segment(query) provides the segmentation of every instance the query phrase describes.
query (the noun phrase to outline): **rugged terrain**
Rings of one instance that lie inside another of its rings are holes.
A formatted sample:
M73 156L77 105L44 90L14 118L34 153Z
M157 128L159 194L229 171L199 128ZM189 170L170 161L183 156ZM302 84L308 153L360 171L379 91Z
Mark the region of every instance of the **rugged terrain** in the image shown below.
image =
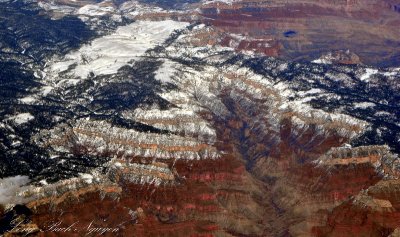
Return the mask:
M400 150L400 79L397 26L400 6L390 1L274 1L58 1L1 1L1 7L0 76L0 174L1 234L8 236L28 235L41 236L196 236L395 236L400 232L399 154Z

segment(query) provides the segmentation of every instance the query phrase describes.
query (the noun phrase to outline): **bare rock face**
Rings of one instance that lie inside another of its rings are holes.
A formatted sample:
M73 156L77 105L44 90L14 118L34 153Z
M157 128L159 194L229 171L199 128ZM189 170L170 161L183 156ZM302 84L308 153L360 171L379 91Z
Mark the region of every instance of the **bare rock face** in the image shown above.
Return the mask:
M24 148L20 140L25 136L24 145L35 147L33 154L14 161L15 166L29 167L12 176L0 180L1 230L5 236L31 235L37 236L239 236L395 236L400 227L399 170L399 69L369 68L359 63L379 62L373 58L366 59L364 51L394 50L394 45L376 46L385 36L375 37L375 44L361 50L360 45L368 44L370 39L356 34L346 37L358 25L360 32L375 35L380 17L387 17L387 24L382 29L386 37L394 39L398 32L388 28L397 22L397 6L387 1L295 1L285 4L280 1L193 1L188 5L173 1L178 10L171 10L168 3L133 1L40 1L39 5L44 13L58 20L77 16L99 36L67 53L47 56L43 64L32 64L32 73L40 83L35 88L26 90L24 97L16 99L22 106L0 123L0 130L8 140L0 139L0 148L15 156ZM313 60L326 53L316 47L335 53L326 54L315 63L288 62L265 56L286 57L308 57ZM333 51L343 49L329 44L340 39L352 51Z

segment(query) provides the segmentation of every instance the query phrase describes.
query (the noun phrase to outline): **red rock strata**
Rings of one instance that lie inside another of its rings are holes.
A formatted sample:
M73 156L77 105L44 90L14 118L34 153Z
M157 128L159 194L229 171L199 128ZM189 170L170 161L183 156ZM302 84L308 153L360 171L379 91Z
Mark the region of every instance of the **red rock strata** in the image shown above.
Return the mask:
M251 235L262 233L265 211L263 201L266 192L260 182L252 179L245 169L244 164L232 157L226 157L220 160L212 161L194 161L189 165L184 162L176 162L175 168L182 178L178 186L163 186L159 187L125 184L117 200L113 199L113 195L106 194L104 199L100 199L100 192L86 190L86 194L75 200L76 192L64 196L57 201L58 205L52 208L52 204L55 200L48 202L35 202L30 204L35 210L33 221L43 230L48 230L52 222L62 221L64 226L68 226L78 221L77 228L83 232L85 228L93 219L95 225L104 227L104 222L108 226L117 226L122 223L118 232L119 236L210 236L228 229ZM74 236L69 233L54 233L54 236ZM51 231L42 232L40 236L51 236ZM111 189L105 193L116 192Z
M349 126L339 121L325 122L325 130L322 134L317 120L307 120L307 126L300 126L289 119L297 113L283 114L278 132L268 127L261 131L254 124L254 116L240 102L225 98L225 103L237 112L227 121L214 120L219 140L215 147L225 155L218 159L163 161L176 175L176 181L173 185L168 183L156 187L150 184L133 184L120 179L119 184L122 189L112 187L92 187L69 192L61 196L31 202L27 205L34 211L32 222L45 232L40 232L38 236L80 236L87 233L88 225L99 227L118 227L115 232L105 234L105 236L355 236L389 236L399 225L400 205L398 197L398 182L393 178L399 176L385 162L389 154L386 147L332 148L343 145L348 140L347 133L339 133L340 128L350 131L359 129L357 125ZM60 220L65 227L77 222L75 233L49 230L49 226ZM129 162L138 162L138 158L134 158Z

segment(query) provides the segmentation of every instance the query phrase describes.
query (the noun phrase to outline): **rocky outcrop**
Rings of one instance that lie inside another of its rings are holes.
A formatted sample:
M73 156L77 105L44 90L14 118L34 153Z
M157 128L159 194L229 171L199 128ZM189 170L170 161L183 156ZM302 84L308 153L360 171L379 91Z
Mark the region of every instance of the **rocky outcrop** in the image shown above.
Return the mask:
M351 52L349 50L347 51L342 51L330 52L321 56L321 57L316 60L312 61L317 63L342 64L361 64L360 58L355 54Z

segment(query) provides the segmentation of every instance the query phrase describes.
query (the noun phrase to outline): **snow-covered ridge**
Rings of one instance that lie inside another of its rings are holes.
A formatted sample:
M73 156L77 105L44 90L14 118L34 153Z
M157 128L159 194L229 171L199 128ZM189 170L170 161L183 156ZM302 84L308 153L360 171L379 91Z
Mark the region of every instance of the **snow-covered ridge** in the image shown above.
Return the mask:
M375 167L381 175L387 178L395 178L400 172L400 163L398 155L390 152L390 148L385 145L380 146L376 145L369 146L365 146L355 147L348 146L332 148L325 154L318 159L314 163L320 166L346 165L353 163L355 164L360 163L369 163Z
M207 141L211 143L216 142L216 136L215 131L208 122L203 119L199 116L193 111L184 109L178 109L174 108L166 111L162 111L157 109L145 110L139 108L131 114L128 112L125 113L125 117L132 119L136 121L153 126L160 129L169 131L176 132L185 136L195 137L202 141Z
M142 184L153 184L157 186L164 184L173 184L175 181L175 174L168 166L163 163L158 163L144 164L121 162L115 162L109 172L109 178L115 182L122 181L133 183Z
M114 159L109 162L110 169L105 175L95 169L92 173L81 173L78 177L60 181L50 184L45 180L40 181L37 185L30 185L30 179L26 176L17 176L0 179L0 204L5 206L6 210L16 204L23 204L39 202L50 202L51 205L57 205L59 201L58 198L63 198L63 195L68 194L73 196L76 191L85 192L100 192L100 194L115 193L111 195L119 195L121 189L117 184L122 181L140 184L153 184L157 186L175 182L175 176L174 172L162 163L141 164L129 163Z
M61 126L50 131L42 131L43 136L49 136L46 143L54 149L63 152L72 152L68 149L74 149L82 147L88 150L89 154L94 155L101 155L105 153L116 154L121 157L143 157L153 159L183 159L187 160L212 158L213 159L220 157L218 151L210 144L203 143L193 138L184 137L176 135L158 134L134 131L136 130L114 127L109 123L102 121L94 121L82 119L77 121L73 128L65 131L65 126Z

